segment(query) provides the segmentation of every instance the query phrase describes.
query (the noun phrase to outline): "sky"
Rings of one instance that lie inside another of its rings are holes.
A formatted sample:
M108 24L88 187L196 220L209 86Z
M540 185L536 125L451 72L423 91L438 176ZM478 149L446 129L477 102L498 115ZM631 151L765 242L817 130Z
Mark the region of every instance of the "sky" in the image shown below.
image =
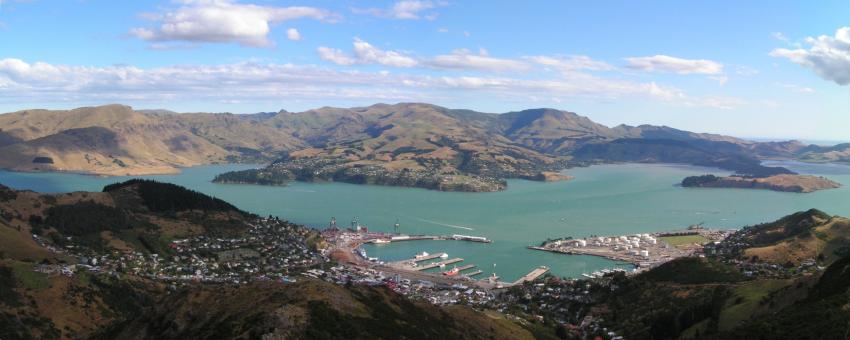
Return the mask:
M751 138L850 141L850 1L456 1L428 0L372 1L171 0L159 1L52 0L0 0L0 113L33 108L65 109L118 102L139 109L168 109L180 112L236 112L301 111L324 106L349 107L381 103L418 102L496 113L543 107L572 111L609 126L651 124Z

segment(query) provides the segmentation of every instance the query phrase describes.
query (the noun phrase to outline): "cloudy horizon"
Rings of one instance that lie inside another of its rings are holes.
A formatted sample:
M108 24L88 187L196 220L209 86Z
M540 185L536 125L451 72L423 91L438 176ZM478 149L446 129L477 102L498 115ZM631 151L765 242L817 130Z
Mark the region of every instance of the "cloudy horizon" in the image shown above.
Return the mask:
M846 108L850 102L850 24L838 15L850 6L840 2L827 6L700 3L684 12L675 1L620 5L547 3L521 4L488 4L488 8L452 1L314 2L306 4L280 1L188 0L146 3L6 1L0 3L0 113L31 108L62 108L117 103L148 109L159 108L185 112L201 111L246 113L281 110L298 111L324 106L362 106L382 102L426 102L442 106L498 113L537 107L550 107L576 112L608 126L648 124L667 125L682 129L755 138L795 138L813 140L849 140Z

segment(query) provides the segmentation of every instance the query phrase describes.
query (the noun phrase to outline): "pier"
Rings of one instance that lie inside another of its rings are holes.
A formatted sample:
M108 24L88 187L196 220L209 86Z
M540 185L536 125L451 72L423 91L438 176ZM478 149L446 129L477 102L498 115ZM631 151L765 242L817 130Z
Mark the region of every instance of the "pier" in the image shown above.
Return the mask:
M467 264L469 265L464 265L456 268L460 272L470 269L475 268L476 266L472 264Z
M519 279L512 284L517 285L524 283L522 282L528 282L533 281L543 275L550 270L549 269L549 268L545 266L540 266L524 276Z
M441 253L437 253L425 256L420 257L416 257L412 259L408 260L409 261L413 261L411 262L417 263L426 261L442 257L442 256L446 255L446 253L440 252Z
M461 258L453 258L455 259L451 259L443 261L433 263L423 266L414 268L418 271L422 271L447 265L455 263L461 262L464 260Z
M481 270L477 270L472 272L471 272L467 274L462 274L462 276L468 278L472 278L475 276L482 274L484 272Z

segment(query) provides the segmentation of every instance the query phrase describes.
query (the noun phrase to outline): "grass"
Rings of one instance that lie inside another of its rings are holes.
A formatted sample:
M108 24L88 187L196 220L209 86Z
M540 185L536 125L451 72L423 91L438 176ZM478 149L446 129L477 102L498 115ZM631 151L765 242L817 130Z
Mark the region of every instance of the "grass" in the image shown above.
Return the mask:
M43 259L49 256L49 254L45 249L40 247L23 233L19 232L12 227L0 224L0 250L4 253L5 257L15 259L26 259L36 261Z
M50 287L50 283L47 274L34 271L31 263L12 261L10 264L15 278L21 285L21 287L34 290L42 290Z
M732 329L742 322L752 317L759 307L762 300L772 292L789 285L791 281L787 280L759 280L746 283L736 287L733 291L733 296L728 299L719 317L718 327L721 331Z
M684 236L670 236L660 237L660 240L672 246L678 247L683 245L694 244L705 244L711 241L701 235L686 235Z

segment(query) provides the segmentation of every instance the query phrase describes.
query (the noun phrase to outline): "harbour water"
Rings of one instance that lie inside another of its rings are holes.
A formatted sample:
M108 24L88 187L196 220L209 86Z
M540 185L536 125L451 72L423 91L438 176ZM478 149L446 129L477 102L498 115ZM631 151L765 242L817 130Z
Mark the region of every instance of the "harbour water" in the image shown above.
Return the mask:
M772 220L796 211L817 208L832 214L850 216L850 166L827 164L819 165L785 162L780 164L799 172L826 176L843 184L842 188L806 194L784 193L763 190L682 188L675 185L687 176L707 173L724 174L721 170L677 165L638 164L604 165L567 170L574 180L552 183L510 180L507 191L492 193L451 193L408 188L354 185L341 183L294 183L285 187L216 184L209 182L217 173L256 166L246 165L218 165L189 168L177 175L143 176L185 186L226 200L245 210L264 215L278 215L291 221L319 228L326 226L333 215L342 226L355 217L372 230L391 232L396 219L401 223L401 233L442 235L461 234L487 237L492 243L453 241L415 241L365 246L368 254L386 261L401 260L422 252L446 252L452 257L465 258L464 264L476 264L488 276L495 270L506 281L512 281L541 265L548 266L554 275L576 277L582 274L619 265L611 261L589 256L569 256L530 250L526 246L539 244L547 239L568 236L613 235L671 230L702 222L707 226L733 228ZM104 185L127 179L119 177L108 178L66 173L21 173L0 171L0 183L18 189L27 189L44 192L100 191Z

